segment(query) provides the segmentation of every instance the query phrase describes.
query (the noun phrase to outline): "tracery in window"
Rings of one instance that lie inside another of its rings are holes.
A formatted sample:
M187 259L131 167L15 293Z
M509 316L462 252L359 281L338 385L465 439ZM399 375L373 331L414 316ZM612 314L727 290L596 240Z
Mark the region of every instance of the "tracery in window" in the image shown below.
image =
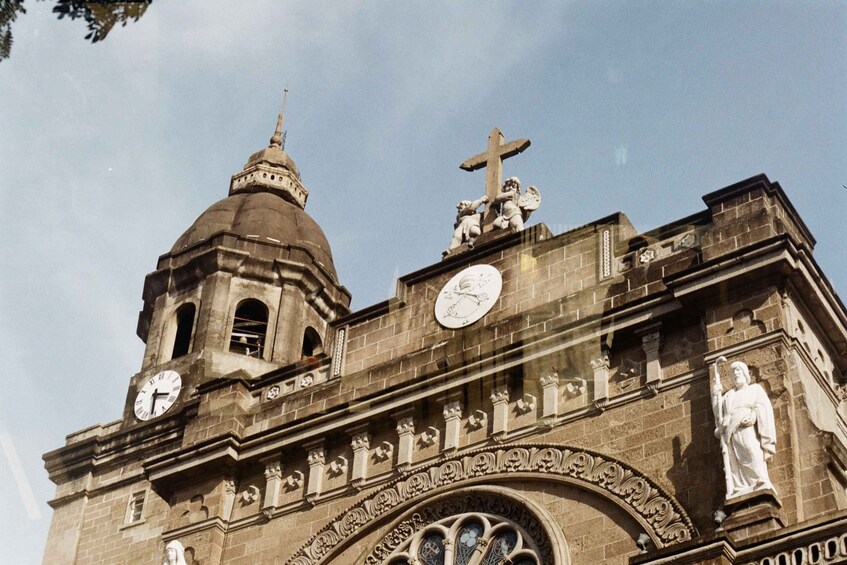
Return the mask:
M504 518L488 514L467 513L446 518L424 528L396 549L389 561L389 565L410 565L414 563L422 565L540 565L535 544L519 526Z

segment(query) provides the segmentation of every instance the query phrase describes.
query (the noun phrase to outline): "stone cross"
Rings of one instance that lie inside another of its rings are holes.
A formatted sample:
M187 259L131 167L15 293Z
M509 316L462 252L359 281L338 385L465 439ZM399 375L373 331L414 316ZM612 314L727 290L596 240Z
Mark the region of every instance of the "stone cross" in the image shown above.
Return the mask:
M498 128L494 127L488 137L488 146L486 151L464 161L459 167L464 170L473 171L486 167L486 193L490 202L486 207L483 219L483 232L491 231L497 212L492 203L501 189L502 183L502 176L503 160L518 154L530 146L530 140L525 138L512 141L505 144L503 142L504 136Z

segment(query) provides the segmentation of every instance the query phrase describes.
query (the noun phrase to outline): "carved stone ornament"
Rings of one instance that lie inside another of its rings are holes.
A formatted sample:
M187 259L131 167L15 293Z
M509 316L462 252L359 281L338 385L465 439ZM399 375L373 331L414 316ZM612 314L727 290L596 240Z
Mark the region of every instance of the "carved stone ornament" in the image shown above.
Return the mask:
M324 448L318 448L309 451L307 459L309 466L320 465L325 464L326 452Z
M399 419L397 425L396 430L398 434L410 433L414 433L414 421L412 417L404 417Z
M752 383L748 366L740 361L731 362L730 369L734 387L723 393L718 366L727 360L720 356L713 365L712 404L717 427L715 433L720 440L726 480L726 499L765 489L775 490L769 478L767 461L776 453L776 429L773 408L764 388L756 383Z
M365 432L354 435L352 438L351 445L353 450L368 449L370 445L370 435L366 432Z
M334 553L344 541L356 536L392 514L395 509L407 506L410 501L431 497L436 490L459 486L465 481L478 481L483 477L495 477L518 473L542 480L550 477L594 491L620 506L637 519L659 548L689 540L699 534L680 504L653 481L627 465L602 454L582 449L540 444L522 444L475 450L463 455L432 463L386 485L335 517L287 560L286 565L314 565L331 562Z
M495 305L502 289L502 278L500 272L491 265L480 264L468 267L456 274L443 286L436 299L434 309L437 322L446 328L453 329L465 327L483 318Z
M310 374L308 374L303 376L300 380L300 387L303 388L307 387L313 384L314 380L314 377Z
M289 490L302 487L304 483L304 474L300 471L295 471L286 477L285 482L286 488Z
M550 386L555 384L559 384L559 376L556 370L551 373L543 376L539 380L542 387Z
M421 437L420 439L423 444L429 446L436 444L440 436L440 432L437 428L430 426L425 430L421 433Z
M266 465L264 473L266 480L269 480L275 478L281 478L282 472L281 463L276 462Z
M508 402L510 398L509 390L507 386L502 386L493 389L490 397L492 402L496 404L503 402Z
M569 398L574 398L580 396L586 392L587 388L587 384L586 380L578 377L574 377L573 379L569 380L565 386L565 395Z
M517 411L521 414L525 414L531 412L535 410L537 406L537 399L534 395L526 393L522 398L517 401Z
M224 479L223 484L225 493L231 495L236 493L237 485L235 480L231 478L226 478L228 479Z
M343 456L339 456L330 463L329 472L330 476L339 476L347 472L348 468L348 460Z
M654 260L656 256L656 254L654 250L650 248L646 248L639 253L638 257L639 263L644 264L648 263Z
M374 453L374 458L378 461L385 461L391 458L394 450L394 445L387 441L383 441L375 448Z
M471 429L475 430L480 429L487 427L488 421L488 414L481 410L475 410L468 416L468 425Z
M460 402L456 401L448 403L444 406L443 411L443 415L446 420L452 419L461 418L462 412L462 407Z
M272 400L280 396L281 388L277 385L272 385L268 390L266 394L266 399Z
M241 494L241 498L242 504L247 505L251 504L259 499L260 492L259 488L254 485L249 485Z

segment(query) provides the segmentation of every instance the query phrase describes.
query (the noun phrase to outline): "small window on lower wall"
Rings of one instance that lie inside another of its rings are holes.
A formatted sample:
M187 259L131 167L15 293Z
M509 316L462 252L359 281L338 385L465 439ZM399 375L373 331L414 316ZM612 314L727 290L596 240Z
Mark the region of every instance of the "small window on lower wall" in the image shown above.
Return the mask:
M125 525L129 525L142 522L144 514L144 506L146 498L146 490L136 492L130 495L125 521Z

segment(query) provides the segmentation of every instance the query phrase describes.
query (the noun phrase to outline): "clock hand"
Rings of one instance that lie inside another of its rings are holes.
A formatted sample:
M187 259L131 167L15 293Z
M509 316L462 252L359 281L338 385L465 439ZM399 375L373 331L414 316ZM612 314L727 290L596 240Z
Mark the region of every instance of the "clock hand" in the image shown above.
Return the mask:
M159 397L158 389L155 389L152 395L151 400L151 414L153 414L155 410L155 406L158 395Z

